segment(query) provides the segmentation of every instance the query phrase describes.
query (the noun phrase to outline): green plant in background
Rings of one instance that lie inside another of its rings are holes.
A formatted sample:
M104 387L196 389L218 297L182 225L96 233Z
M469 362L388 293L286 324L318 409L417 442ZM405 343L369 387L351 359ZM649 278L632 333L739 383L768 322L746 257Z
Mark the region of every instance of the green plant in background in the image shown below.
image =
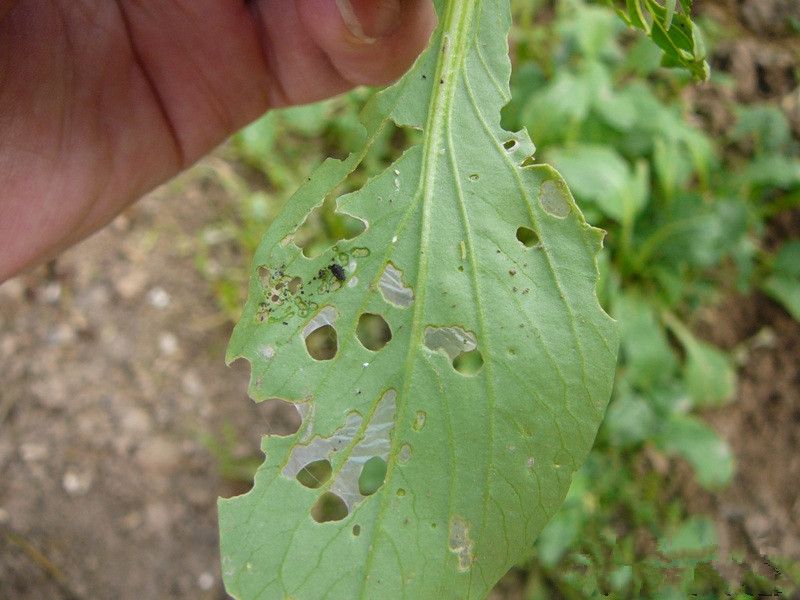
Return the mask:
M628 2L621 10L626 22L649 33L661 49L646 40L631 37L609 9L572 0L559 3L551 22L534 24L541 2L515 4L513 99L503 109L503 127L511 132L526 127L539 146L536 156L554 164L567 179L587 220L607 230L606 249L600 257L600 300L622 325L621 361L610 408L586 466L577 473L565 505L539 537L533 562L526 562L529 598L652 597L679 598L691 593L713 598L736 592L754 594L775 585L750 573L741 589L730 589L710 565L718 546L710 520L688 516L680 498L665 496L669 477L648 467L652 456L678 455L690 462L701 485L718 490L730 480L734 466L728 446L696 415L699 410L724 404L735 395L735 376L729 359L717 349L695 338L683 320L695 309L713 300L731 272L741 290L759 286L792 310L798 277L792 242L773 255L761 248L764 220L796 204L800 189L797 155L783 114L764 105L739 109L736 127L722 140L713 140L687 121L674 74L664 77L659 66L681 64L697 77L707 74L704 50L693 25L674 3ZM293 320L303 307L294 306L292 318L272 324L278 338L265 339L263 321L276 312L265 294L314 281L304 292L343 295L346 285L376 264L372 244L361 244L372 228L344 244L364 227L336 210L335 197L366 186L410 144L425 143L429 130L385 126L373 131L372 143L333 194L318 189L270 232L276 243L291 235L312 263L278 245L257 257L245 325L239 324L238 342L247 345L255 362L252 386L256 399L278 395L299 401L307 396L270 386L268 369L286 344L299 356L298 368L308 369ZM223 514L223 548L228 589L243 598L256 597L248 585L271 573L268 558L231 559L231 549L281 534L268 527L285 519L295 526L337 526L334 541L349 551L347 562L356 566L365 555L352 553L377 530L359 518L369 504L336 504L336 472L352 468L352 461L331 453L298 469L296 482L281 479L280 468L296 447L308 447L339 432L370 439L370 420L350 431L344 419L351 408L363 416L368 399L355 398L347 404L330 404L316 437L308 426L310 404L299 403L307 421L296 437L266 442L270 486L293 484L300 498L321 498L303 519L285 516L287 500L276 499L265 505L254 501L266 488L257 485L246 510L265 515L250 528ZM272 186L266 192L251 192L240 176L242 208L231 231L250 255L265 224L272 221L291 189L304 180L311 165L327 154L342 156L359 149L361 129L356 113L373 94L362 90L329 103L271 113L239 135L233 147L245 163L265 174ZM343 305L354 316L328 324L329 313L305 339L312 356L339 349L321 394L366 391L339 380L350 369L378 367L372 359L342 369L343 337L355 334L368 350L357 326L358 296ZM401 507L416 494L394 484L393 474L406 471L401 443L379 460L363 455L363 475L347 480L359 496ZM457 349L455 382L467 372L483 377L509 359L488 358L478 335L471 351L475 329L451 330ZM456 563L476 550L474 537L464 538L461 521L446 518L428 525L444 528L443 556ZM395 290L419 291L407 265L366 294L368 310L386 310L383 282L391 280ZM222 269L216 283L227 282L229 314L234 318L246 274L243 257L240 272ZM517 249L542 250L535 222L516 228ZM393 167L383 174L388 197L397 180L405 190L407 170ZM515 276L479 261L478 282ZM394 341L407 344L409 323L388 319ZM407 427L429 423L430 410L406 410ZM453 238L450 251L469 269L468 246ZM330 269L331 263L357 267L342 283ZM524 170L534 163L523 144L515 149ZM320 585L326 570L317 564L307 581ZM372 224L374 217L365 207L350 211ZM492 581L525 552L495 568ZM425 481L438 478L432 461L426 464ZM371 339L385 343L389 335L378 326ZM343 196L341 208L357 205L356 196ZM446 228L435 232L438 245L450 238ZM476 187L470 178L464 183L467 201ZM288 269L291 259L307 266L304 271ZM420 65L409 77L432 74ZM494 552L506 552L502 544L487 543ZM311 325L324 306L302 321ZM370 256L354 256L355 249L370 249ZM793 589L791 579L779 582L785 591ZM666 43L661 29L679 38ZM388 381L391 368L377 374ZM327 201L306 216L324 196Z
M533 27L527 2L517 8L521 25L514 33L517 66L512 81L512 100L503 113L506 128L527 127L539 146L539 153L565 176L589 221L607 230L606 249L601 259L601 299L621 325L621 359L612 400L596 445L585 467L578 473L565 506L539 537L535 561L529 563L529 598L591 598L602 594L630 598L730 597L728 593L758 594L778 587L788 594L798 586L797 576L769 583L750 572L740 588L731 587L715 573L708 561L736 559L717 556L715 534L709 522L688 517L680 499L668 494L669 476L651 470L641 473L654 455L679 455L691 464L700 485L717 490L729 483L735 468L727 445L695 413L700 410L721 405L735 397L735 374L730 360L719 350L695 338L682 318L717 298L721 289L762 287L797 317L798 280L797 242L788 242L774 257L761 246L765 220L798 204L798 152L782 112L768 106L738 107L736 126L718 141L688 123L674 79L661 76L659 53L642 41L630 39L607 10L579 2L560 2L551 22ZM702 551L675 559L673 540Z
M706 62L705 44L698 28L691 20L692 0L663 0L663 3L655 0L605 0L608 5L616 8L617 12L627 24L643 31L663 50L661 65L671 67L681 67L687 69L696 80L706 80L709 76L709 68Z

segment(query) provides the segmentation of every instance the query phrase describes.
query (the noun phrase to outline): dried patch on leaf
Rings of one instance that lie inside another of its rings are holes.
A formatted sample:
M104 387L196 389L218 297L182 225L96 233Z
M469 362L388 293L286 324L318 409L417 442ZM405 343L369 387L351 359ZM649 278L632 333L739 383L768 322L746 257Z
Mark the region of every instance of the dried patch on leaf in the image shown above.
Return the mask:
M446 354L451 361L464 352L471 352L477 348L477 341L474 334L459 327L427 327L425 331L424 340L425 346L430 350L435 352L440 351Z
M562 219L567 217L570 212L570 206L567 197L567 192L565 184L556 180L550 179L543 182L540 187L539 200L543 210L554 217Z
M470 532L468 523L461 516L455 516L451 521L449 535L449 545L450 551L456 554L458 558L458 567L459 571L464 572L468 571L471 567L474 561L474 543L470 537Z
M383 395L369 423L358 442L353 446L362 427L362 416L353 412L346 418L345 425L328 438L315 437L309 444L295 446L292 450L289 460L283 470L283 474L291 478L297 477L298 473L307 466L318 461L327 460L333 465L338 465L340 453L346 453L345 461L334 475L329 491L341 499L349 512L366 496L361 493L359 482L363 470L368 461L376 457L385 463L388 459L391 446L390 436L394 423L397 395L395 390L388 390Z
M404 284L401 273L393 264L388 263L379 281L379 288L384 299L389 303L402 308L409 308L413 302L414 296L413 290Z

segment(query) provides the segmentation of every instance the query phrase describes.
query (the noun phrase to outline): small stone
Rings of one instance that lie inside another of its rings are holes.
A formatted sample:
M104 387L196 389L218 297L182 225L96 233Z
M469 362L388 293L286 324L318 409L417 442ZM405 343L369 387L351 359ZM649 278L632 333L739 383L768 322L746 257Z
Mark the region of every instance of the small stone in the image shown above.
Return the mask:
M162 471L170 471L175 469L179 464L181 460L181 451L179 446L162 437L153 437L146 440L140 447L136 455L138 462L146 467Z
M74 341L76 337L75 329L71 325L62 322L55 326L48 334L48 341L53 344L62 345L70 343Z
M12 279L5 282L0 285L0 295L9 298L9 299L18 301L23 299L25 292L25 287L22 282L18 277L17 279Z
M7 510L0 508L0 525L4 525L8 524L10 520L10 516Z
M16 351L18 346L18 342L16 337L10 334L0 339L0 354L5 356L9 356L13 355Z
M102 285L93 286L85 295L84 299L87 304L91 306L102 306L108 303L110 299L107 287Z
M142 435L148 433L152 427L152 421L149 414L144 410L137 407L127 409L121 420L122 428L129 433Z
M173 334L169 332L162 332L159 337L159 347L162 354L166 356L171 356L177 353L179 346L177 337Z
M131 223L129 218L126 215L122 214L115 218L112 222L112 227L117 231L124 232L129 230Z
M124 299L128 300L132 299L140 294L144 288L147 282L147 272L142 270L135 270L116 280L114 285L117 293Z
M170 512L167 506L159 502L153 502L155 503L148 504L145 510L146 520L147 524L152 531L165 532L168 528L171 522Z
M197 584L200 589L204 591L208 591L211 590L215 583L215 578L211 573L207 572L202 572L199 576L197 580Z
M214 492L206 488L190 486L184 490L185 496L188 502L194 506L199 507L206 507L213 506L214 498L215 497Z
M56 282L50 282L41 289L41 300L48 304L56 304L60 300L62 292L62 287L60 283Z
M91 486L93 478L91 473L78 471L77 469L69 469L65 472L62 483L64 489L70 496L76 496L85 495L89 490Z
M133 530L137 529L141 527L144 521L143 517L141 512L136 511L132 511L124 516L122 519L122 525L128 530Z
M29 463L41 461L46 458L48 454L48 450L46 446L42 444L32 443L22 443L19 448L20 455L24 461Z
M161 287L154 287L148 292L147 297L148 302L154 307L158 309L165 309L171 304L171 298L168 292Z
M194 371L191 370L186 372L182 379L182 383L184 391L191 396L196 397L203 395L205 388L202 382L198 376Z

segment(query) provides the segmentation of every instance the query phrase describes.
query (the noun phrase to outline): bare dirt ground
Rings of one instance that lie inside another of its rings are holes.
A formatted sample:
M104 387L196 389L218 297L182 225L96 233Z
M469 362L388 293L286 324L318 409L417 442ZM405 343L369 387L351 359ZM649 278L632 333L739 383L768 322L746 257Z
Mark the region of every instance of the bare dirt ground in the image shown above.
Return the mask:
M800 326L781 308L758 292L746 297L734 293L698 316L695 328L704 338L731 351L740 360L738 394L732 404L705 416L729 442L736 456L737 472L732 486L714 497L696 501L696 507L716 512L723 554L732 549L744 550L752 563L764 556L781 556L800 561L800 387ZM698 3L700 11L722 23L734 36L719 46L711 57L713 68L731 74L734 86L726 89L712 85L702 86L690 100L708 131L720 133L731 116L724 108L730 99L741 102L768 101L781 108L793 127L796 138L800 138L800 37L790 24L800 18L800 3L795 0L721 0ZM785 240L800 238L800 210L778 216L769 224L765 245L773 251Z
M263 432L291 427L284 413L269 405L256 406L246 398L247 366L224 367L223 355L231 327L216 307L208 285L193 266L197 232L231 207L233 201L203 175L205 166L154 193L101 233L67 253L54 264L0 286L0 600L149 599L225 599L219 576L215 498L243 491L221 477L218 463L203 435L217 436L230 424L241 438L230 453L243 457L253 455ZM744 348L737 401L708 417L734 447L739 471L731 489L708 500L732 548L744 540L754 552L800 556L800 325L759 294L732 298L697 319L700 334L730 349ZM731 94L743 101L769 98L784 108L800 133L796 71L797 60L783 16L800 9L796 0L697 3L719 18L737 20L742 35L726 44L714 58L717 68L735 75L735 89L706 88L693 99L701 119L712 132L727 115L712 108ZM773 225L774 235L782 239L799 234L796 215Z
M0 286L0 595L1 599L114 598L221 598L216 525L216 497L237 492L223 481L202 434L218 435L228 423L242 436L240 447L230 451L246 455L257 450L259 437L281 421L246 398L247 368L243 365L225 368L223 356L230 329L212 300L209 288L193 266L193 241L198 231L224 209L225 195L194 172L180 184L160 189L98 235L65 254L52 269L43 268Z

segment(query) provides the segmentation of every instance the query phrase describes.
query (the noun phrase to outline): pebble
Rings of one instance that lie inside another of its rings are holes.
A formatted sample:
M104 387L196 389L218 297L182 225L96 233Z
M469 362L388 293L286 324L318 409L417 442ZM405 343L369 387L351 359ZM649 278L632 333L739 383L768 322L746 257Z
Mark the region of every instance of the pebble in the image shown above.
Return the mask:
M90 490L93 478L90 472L83 472L70 468L65 473L62 480L62 484L65 491L72 496L79 496L84 495Z
M159 347L162 354L166 356L171 356L176 354L179 349L178 339L175 335L169 332L162 332L159 337Z
M171 519L170 512L167 506L159 502L155 502L147 505L145 509L146 521L150 529L165 534L171 523Z
M19 301L23 299L25 292L25 288L20 278L16 279L12 279L5 282L0 285L0 296L4 296L12 300Z
M211 590L215 583L215 578L211 573L207 572L202 572L199 576L197 580L197 584L200 589L204 591L208 591Z
M37 462L45 459L48 455L48 448L44 444L30 443L20 443L19 450L20 454L24 462L30 463L31 462Z
M121 420L122 428L126 431L133 434L146 434L152 429L152 420L146 410L137 407L133 407L126 410Z
M133 530L138 529L143 525L144 519L140 511L133 511L125 515L122 519L122 525L128 530Z
M102 285L95 285L84 295L83 300L85 303L91 306L101 306L105 305L109 302L110 298L109 292L106 286Z
M204 393L205 387L195 371L191 370L186 372L182 379L182 385L185 392L194 397L199 397Z
M6 509L0 508L0 525L5 525L9 523L10 519L10 515Z
M147 281L147 272L142 270L135 270L117 279L114 285L117 293L124 299L128 300L132 299L140 294L146 285Z
M161 287L154 287L147 293L147 300L154 308L161 309L167 308L171 302L171 298L168 292Z
M155 470L168 471L174 470L181 463L181 451L179 446L162 437L152 437L143 442L139 448L136 455L137 461L144 466Z
M62 293L62 287L60 283L56 282L50 282L43 287L41 291L41 298L44 303L51 304L57 304L61 297Z
M0 353L6 356L10 356L16 352L18 345L17 338L10 334L3 337L0 341Z
M74 341L77 336L73 327L66 323L58 323L48 334L47 338L50 343L58 345L68 344Z

